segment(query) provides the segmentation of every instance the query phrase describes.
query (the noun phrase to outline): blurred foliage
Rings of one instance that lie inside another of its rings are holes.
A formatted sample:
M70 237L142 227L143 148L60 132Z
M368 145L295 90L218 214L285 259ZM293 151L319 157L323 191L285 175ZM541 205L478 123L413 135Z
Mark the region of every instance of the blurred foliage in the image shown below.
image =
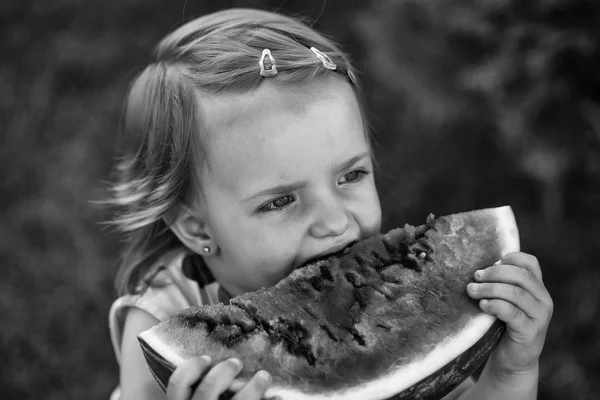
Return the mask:
M418 223L430 212L442 214L505 204L513 205L521 229L523 249L539 257L556 309L542 359L540 400L600 398L600 282L598 229L600 220L600 32L598 5L590 0L484 0L274 1L146 1L4 0L0 2L0 86L1 166L0 255L5 272L0 280L0 351L5 361L0 371L0 398L106 399L119 377L108 334L107 312L114 295L112 284L118 253L118 238L106 234L97 223L110 218L106 211L90 203L103 197L113 157L123 97L131 77L149 61L152 48L165 33L192 17L229 6L256 7L311 17L317 28L337 38L353 57L363 76L381 166L379 185L387 229L405 222Z

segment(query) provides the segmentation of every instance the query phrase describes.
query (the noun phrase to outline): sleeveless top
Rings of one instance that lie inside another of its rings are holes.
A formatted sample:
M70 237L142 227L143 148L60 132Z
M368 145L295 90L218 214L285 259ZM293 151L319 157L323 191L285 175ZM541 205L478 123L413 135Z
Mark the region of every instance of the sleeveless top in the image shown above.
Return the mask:
M164 321L178 312L191 306L215 304L222 302L219 295L220 286L204 263L202 257L184 248L178 248L163 255L150 270L151 276L144 280L150 284L138 294L127 294L116 299L109 310L109 329L114 352L118 363L120 364L121 356L121 343L127 310L131 307L138 308L148 313L160 321ZM120 400L120 388L116 387L109 400Z

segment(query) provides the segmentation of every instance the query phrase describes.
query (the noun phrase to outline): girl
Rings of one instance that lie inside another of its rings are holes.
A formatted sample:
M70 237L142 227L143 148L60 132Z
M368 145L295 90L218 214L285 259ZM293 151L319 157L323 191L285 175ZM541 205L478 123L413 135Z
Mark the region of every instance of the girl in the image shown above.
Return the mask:
M273 13L243 9L232 9L198 18L168 35L156 48L156 60L133 81L126 104L124 128L129 147L118 165L119 181L115 186L112 202L121 208L114 222L129 237L117 281L121 296L110 310L110 330L120 369L120 389L113 392L113 399L165 399L146 365L136 335L183 309L194 305L227 302L231 297L274 284L303 263L380 232L381 211L373 176L371 145L360 91L349 60L336 45L299 21ZM481 308L507 322L508 331L476 383L470 379L449 395L447 399L535 399L538 374L538 361L552 310L552 301L543 284L537 259L524 253L512 253L503 258L503 266L491 266L475 277L481 283L470 287L469 293L481 302ZM187 361L173 373L165 395L172 400L215 399L226 390L241 368L241 360L229 360L215 364L206 356ZM267 371L258 372L232 399L262 399L271 379Z

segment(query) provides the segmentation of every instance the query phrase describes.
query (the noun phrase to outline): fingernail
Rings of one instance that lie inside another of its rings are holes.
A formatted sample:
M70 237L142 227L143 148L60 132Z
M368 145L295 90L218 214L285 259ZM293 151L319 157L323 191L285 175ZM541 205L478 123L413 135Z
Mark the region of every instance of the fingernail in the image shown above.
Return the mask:
M243 365L241 361L242 360L240 360L236 358L232 358L228 360L237 367L235 368L241 369Z
M502 260L500 260L496 261L493 265L495 265L493 266L501 264Z
M479 285L475 283L471 283L468 285L468 289L473 292L476 292L478 290L479 286Z
M477 270L475 273L475 278L480 279L484 276L483 275L484 271L482 270Z
M488 305L489 301L489 300L484 299L480 301L480 305L484 307Z
M200 357L202 360L208 364L210 364L212 362L212 358L211 357L207 355L204 355Z
M266 371L262 370L257 373L258 377L266 383L270 383L271 379L271 375Z

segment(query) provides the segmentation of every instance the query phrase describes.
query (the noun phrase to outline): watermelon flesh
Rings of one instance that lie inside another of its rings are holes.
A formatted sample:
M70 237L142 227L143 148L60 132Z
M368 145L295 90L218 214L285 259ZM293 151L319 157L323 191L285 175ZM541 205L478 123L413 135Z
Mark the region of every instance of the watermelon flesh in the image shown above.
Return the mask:
M229 305L220 304L190 308L140 334L139 341L153 374L164 389L173 370L186 359L205 354L210 355L215 363L234 356L243 359L244 368L230 389L236 391L258 370L265 369L273 375L273 381L265 397L280 395L284 400L307 399L371 400L380 399L440 399L476 371L485 361L503 333L504 325L497 319L480 311L477 302L467 297L466 288L476 270L490 266L508 252L519 251L519 235L512 209L507 206L428 219L425 225L414 227L408 225L357 243L340 253L315 261L296 270L272 288L263 289L232 298Z

